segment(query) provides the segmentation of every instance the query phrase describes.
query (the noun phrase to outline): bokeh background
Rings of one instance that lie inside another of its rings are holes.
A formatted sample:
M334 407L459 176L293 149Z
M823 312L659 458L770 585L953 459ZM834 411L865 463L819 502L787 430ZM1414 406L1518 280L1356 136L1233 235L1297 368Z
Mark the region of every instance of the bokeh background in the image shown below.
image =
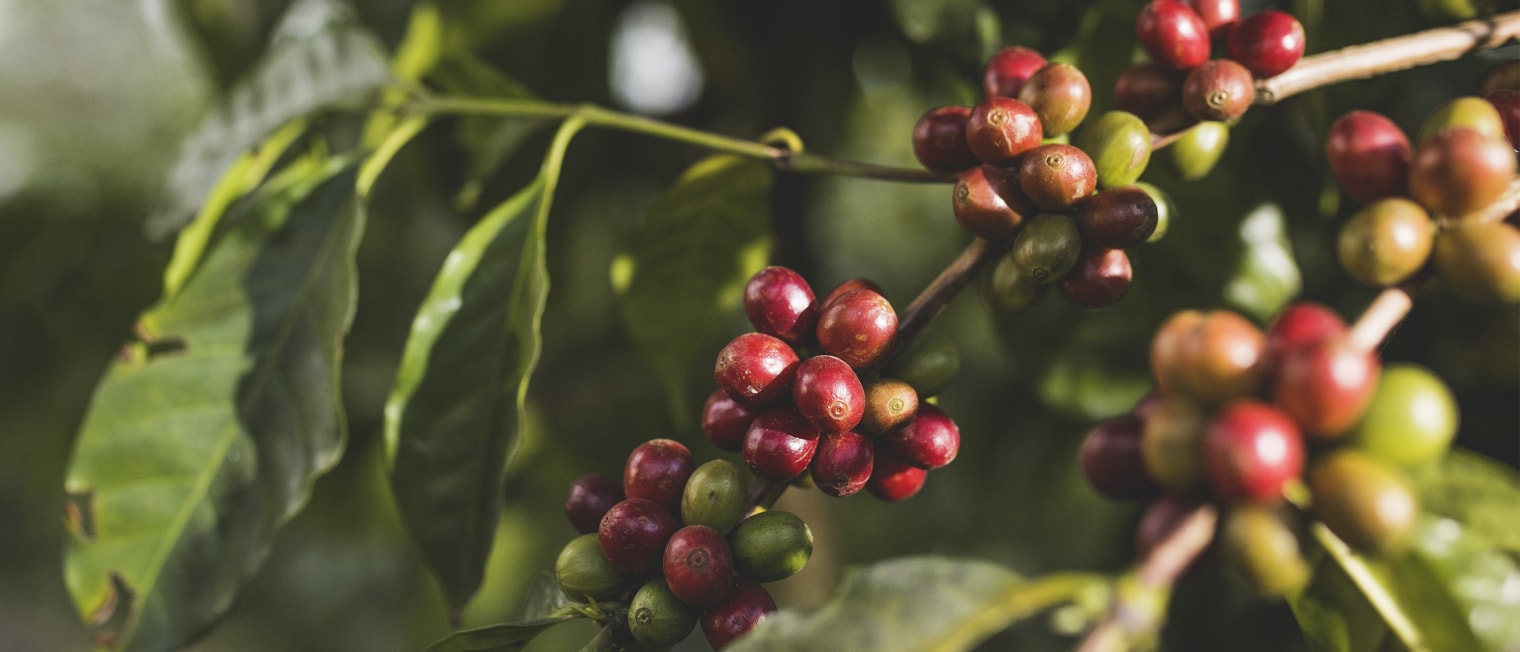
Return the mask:
M1019 318L996 320L972 287L932 326L962 348L962 374L940 400L963 427L963 456L899 506L793 490L781 502L811 523L818 545L811 565L775 590L783 607L819 604L848 565L922 553L980 557L1032 574L1059 569L1120 570L1132 559L1131 532L1139 506L1105 502L1084 485L1074 463L1083 433L1100 417L1122 412L1148 388L1144 349L1157 323L1179 307L1230 307L1264 323L1285 300L1302 295L1355 315L1373 296L1338 271L1331 246L1335 226L1348 212L1326 171L1321 144L1331 119L1355 107L1383 111L1412 133L1426 113L1452 96L1473 93L1481 75L1510 50L1328 89L1247 114L1221 167L1201 183L1180 183L1158 155L1145 178L1170 191L1180 209L1168 238L1135 254L1132 296L1105 312L1081 312L1052 297ZM138 313L153 302L173 240L150 238L146 223L160 203L181 139L254 71L283 28L291 0L0 0L0 651L73 650L91 646L62 585L63 471L93 387ZM1091 78L1100 112L1116 73L1135 59L1132 21L1140 0L895 0L868 2L652 0L437 0L452 46L468 50L544 99L593 102L744 138L784 125L800 134L811 152L913 167L909 136L916 117L934 105L975 103L980 63L1000 45L1018 43L1079 64ZM548 137L544 131L490 129L446 119L401 153L380 181L361 255L361 296L345 359L344 389L351 430L343 463L318 483L311 504L278 537L271 557L221 624L192 650L417 650L449 631L443 600L400 526L383 478L380 413L414 312L447 250L481 214L531 177ZM584 134L570 151L549 234L552 287L545 323L544 356L530 393L532 423L511 464L504 513L485 586L465 614L466 626L510 620L573 532L560 514L564 488L580 473L618 473L627 450L654 436L680 438L703 460L718 455L677 405L697 405L712 385L693 382L693 396L671 397L621 326L608 267L653 198L704 152L639 136L601 131ZM948 186L781 175L774 196L774 261L797 268L821 289L852 276L874 277L901 308L969 241L950 216ZM1520 457L1520 322L1514 309L1472 306L1436 287L1395 333L1383 356L1428 365L1452 384L1464 415L1459 443L1515 466ZM1257 600L1235 579L1206 565L1182 583L1166 636L1168 649L1285 650L1303 646L1285 607ZM1311 53L1435 25L1412 1L1356 3L1295 0L1276 4L1304 20ZM394 48L416 4L408 0L326 2ZM1071 641L1039 618L990 642L988 649L1063 649ZM535 643L535 649L570 649L590 633L576 624ZM730 333L746 328L736 312Z

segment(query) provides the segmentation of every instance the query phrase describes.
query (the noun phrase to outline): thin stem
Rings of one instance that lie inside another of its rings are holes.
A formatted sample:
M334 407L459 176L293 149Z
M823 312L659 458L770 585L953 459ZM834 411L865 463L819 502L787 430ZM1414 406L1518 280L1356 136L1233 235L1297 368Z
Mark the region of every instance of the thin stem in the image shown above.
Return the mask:
M1513 11L1486 18L1340 49L1303 58L1292 68L1276 76L1256 83L1255 105L1270 105L1308 90L1345 81L1368 78L1432 63L1455 59L1474 51L1496 47L1520 36L1520 11Z
M1352 326L1346 337L1348 345L1357 350L1369 352L1373 352L1408 313L1412 307L1412 299L1408 292L1399 288L1389 288L1384 290L1362 314Z
M900 349L913 340L931 320L939 314L953 297L968 284L974 275L1004 249L985 239L977 237L921 292L899 316L898 329L890 349L882 359L891 360Z

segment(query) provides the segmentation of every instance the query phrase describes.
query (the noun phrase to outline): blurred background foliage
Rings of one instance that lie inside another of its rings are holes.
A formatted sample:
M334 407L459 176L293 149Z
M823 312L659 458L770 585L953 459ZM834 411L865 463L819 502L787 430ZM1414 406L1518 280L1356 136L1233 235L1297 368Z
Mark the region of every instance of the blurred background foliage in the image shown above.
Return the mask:
M1347 213L1326 170L1320 146L1331 119L1354 107L1381 110L1411 132L1439 102L1474 90L1481 73L1506 53L1475 57L1316 92L1246 116L1222 165L1203 182L1182 183L1157 159L1145 178L1170 192L1181 209L1166 240L1135 253L1132 295L1108 312L1085 312L1053 299L1014 319L996 320L971 287L932 326L960 344L963 374L941 400L963 426L965 454L904 505L791 491L781 503L811 523L819 546L810 566L775 592L783 607L824 601L846 565L906 554L941 553L991 559L1029 575L1057 569L1119 570L1129 561L1136 507L1099 499L1080 479L1074 460L1082 435L1095 420L1124 410L1147 389L1146 345L1157 323L1181 307L1232 307L1262 322L1293 295L1322 301L1352 316L1372 298L1337 269L1331 247L1335 226ZM172 239L149 237L182 138L256 70L270 49L292 0L0 0L0 650L83 649L91 644L61 582L63 470L92 388L139 313L156 298ZM813 152L911 168L911 125L928 107L975 101L980 62L1002 44L1023 44L1081 66L1094 84L1096 112L1106 108L1113 78L1136 57L1131 25L1142 0L890 0L875 3L713 2L689 0L438 0L448 63L431 79L437 87L524 89L549 100L598 103L738 137L790 126ZM431 125L381 176L360 254L361 291L342 376L351 432L341 466L318 482L309 507L280 533L271 556L224 622L193 647L199 650L414 650L450 631L442 596L401 529L382 474L381 413L413 315L444 255L476 218L532 178L549 134L517 123L456 117ZM691 359L690 396L672 397L622 326L609 270L660 191L705 152L624 133L590 132L571 146L549 232L552 289L544 324L544 357L530 389L530 424L509 469L506 505L484 587L463 615L466 627L510 619L572 532L560 513L563 490L580 473L617 473L628 450L651 437L677 437L704 459L719 455L674 405L701 405L711 358ZM772 198L774 262L795 267L819 289L856 275L875 278L902 308L969 240L950 217L947 187L780 175ZM1459 443L1514 466L1519 459L1520 321L1514 309L1472 306L1438 289L1422 297L1383 355L1430 366L1453 386L1463 413ZM1236 580L1206 565L1180 587L1166 641L1171 649L1284 650L1304 645L1285 607L1258 601ZM1305 21L1311 53L1430 26L1413 2L1351 3L1297 0L1279 3ZM416 3L409 0L354 0L338 6L389 49L401 42ZM1038 620L1000 636L988 648L1044 649L1070 644ZM556 650L589 636L580 622L534 645ZM735 310L726 334L745 329Z

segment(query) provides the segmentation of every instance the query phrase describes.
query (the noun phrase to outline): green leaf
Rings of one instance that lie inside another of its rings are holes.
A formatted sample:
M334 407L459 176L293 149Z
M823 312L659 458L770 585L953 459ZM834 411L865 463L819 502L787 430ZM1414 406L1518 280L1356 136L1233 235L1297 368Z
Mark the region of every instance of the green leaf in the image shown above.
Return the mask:
M515 623L505 623L467 630L458 631L434 643L427 648L426 652L510 652L522 649L536 636L550 627L584 617L578 613Z
M1427 512L1453 518L1473 534L1511 552L1520 552L1520 520L1515 513L1520 501L1520 477L1515 470L1476 453L1456 448L1449 452L1439 463L1417 470L1415 474L1416 483L1422 506Z
M139 331L144 340L126 348L95 391L67 472L68 516L73 535L65 555L65 581L82 616L97 628L97 639L106 645L158 650L178 647L205 630L230 606L243 581L261 564L279 527L303 507L314 479L338 462L346 430L338 383L343 338L350 324L356 292L354 258L365 218L353 196L354 169L343 161L299 161L268 182L252 201L252 209L221 234L181 291L142 314Z
M283 125L295 119L359 98L385 84L391 78L382 45L353 19L351 10L334 0L299 0L288 10L274 37L274 43L265 57L184 140L170 174L164 205L150 217L146 227L151 238L161 238L184 226L237 158Z
M622 318L634 342L664 380L678 424L690 420L694 370L711 369L713 356L732 329L727 325L742 303L743 287L748 278L765 265L771 246L769 223L772 172L766 165L729 156L711 156L688 169L672 188L652 203L639 230L633 234L626 251L613 262L614 287L618 290Z
M1260 320L1268 319L1299 293L1301 286L1301 277L1288 239L1282 207L1274 204L1262 204L1253 209L1240 223L1236 235L1242 249L1242 254L1224 289L1225 298L1233 305Z
M454 608L462 607L479 586L502 502L502 483L507 457L520 432L527 383L539 356L541 317L549 286L544 256L546 181L541 177L497 207L470 230L450 252L414 320L385 413L385 431L391 486L406 526L417 542Z
M833 599L813 611L786 609L774 614L728 649L734 652L813 650L933 651L964 650L1023 619L1106 586L1104 579L1083 575L1057 575L1029 582L1002 566L981 561L918 557L887 561L847 573Z
M459 194L458 203L461 208L474 207L489 177L494 174L523 143L545 126L542 120L504 119L499 116L465 116L456 119L455 138L460 148L465 151L468 159L466 181ZM534 97L530 90L467 50L457 48L450 51L439 60L429 75L430 81L447 93L473 97L512 98L524 99Z
M963 61L982 63L1002 45L1001 23L996 13L980 0L892 0L890 7L898 25L909 39L920 44L930 44L953 53Z

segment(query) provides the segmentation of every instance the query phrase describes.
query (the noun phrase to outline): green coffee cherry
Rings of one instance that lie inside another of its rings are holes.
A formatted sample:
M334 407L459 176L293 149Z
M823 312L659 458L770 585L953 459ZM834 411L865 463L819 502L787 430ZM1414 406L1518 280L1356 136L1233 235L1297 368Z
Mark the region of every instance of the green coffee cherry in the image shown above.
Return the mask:
M1480 97L1460 97L1443 106L1428 117L1422 126L1417 143L1444 130L1459 127L1471 128L1489 138L1503 141L1506 138L1501 117L1493 104Z
M1166 150L1169 158L1180 178L1189 181L1199 180L1207 176L1223 156L1229 141L1229 128L1224 122L1204 121L1190 128Z
M1078 229L1068 216L1057 214L1043 214L1035 217L1020 230L1010 254L1015 264L1022 274L1042 284L1054 283L1074 266L1080 253L1082 244Z
M1001 256L989 271L984 287L984 297L989 306L997 313L1005 315L1017 314L1032 306L1048 287L1025 275L1011 255Z
M1310 470L1308 478L1314 501L1313 515L1350 546L1360 551L1385 555L1397 552L1405 546L1420 513L1416 498L1404 479L1397 471L1355 449L1343 448L1329 454Z
M1392 197L1379 200L1362 208L1348 220L1339 233L1337 244L1338 258L1344 270L1353 278L1362 283L1375 286L1391 286L1403 281L1422 268L1430 255L1435 237L1435 224L1423 207L1405 198Z
M659 649L668 648L685 639L694 629L698 620L698 613L675 596L662 578L646 582L635 594L628 607L628 626L634 637L642 644Z
M1299 591L1307 584L1311 574L1310 568L1302 555L1296 535L1278 512L1270 508L1258 506L1240 505L1231 508L1225 518L1221 532L1221 550L1226 564L1266 597L1277 598Z
M1155 202L1157 206L1158 219L1156 227L1146 242L1150 244L1161 239L1168 230L1170 221L1177 213L1177 206L1170 196L1158 187L1146 182L1136 182L1132 184L1148 193Z
M744 473L737 465L727 460L718 459L707 462L695 469L685 485L681 502L681 516L685 525L704 525L720 532L727 532L744 516L745 500Z
M1098 188L1102 189L1132 184L1138 179L1147 167L1152 151L1150 130L1140 118L1131 113L1120 111L1110 111L1103 114L1084 128L1076 140L1077 146L1087 152L1092 159L1096 168Z
M588 533L572 539L561 552L556 561L556 576L564 593L573 600L584 601L588 599L603 600L614 599L623 592L630 578L613 567L601 550L597 533Z
M1496 303L1512 303L1520 300L1520 231L1507 224L1501 223L1460 223L1437 233L1434 247L1433 264L1438 275L1457 293L1473 300Z
M1375 393L1360 423L1353 428L1351 435L1353 444L1373 457L1400 465L1418 465L1440 458L1449 449L1458 429L1458 412L1454 398L1443 381L1425 368L1407 363L1392 363L1385 367L1377 384Z
M771 510L750 517L739 524L729 535L735 569L741 575L763 582L776 581L790 576L802 569L810 557L813 549L813 536L806 524L796 515L785 511Z
M920 399L932 397L943 391L955 378L959 370L960 358L958 349L951 339L937 332L925 331L904 348L887 369L886 375L906 382L916 391Z

